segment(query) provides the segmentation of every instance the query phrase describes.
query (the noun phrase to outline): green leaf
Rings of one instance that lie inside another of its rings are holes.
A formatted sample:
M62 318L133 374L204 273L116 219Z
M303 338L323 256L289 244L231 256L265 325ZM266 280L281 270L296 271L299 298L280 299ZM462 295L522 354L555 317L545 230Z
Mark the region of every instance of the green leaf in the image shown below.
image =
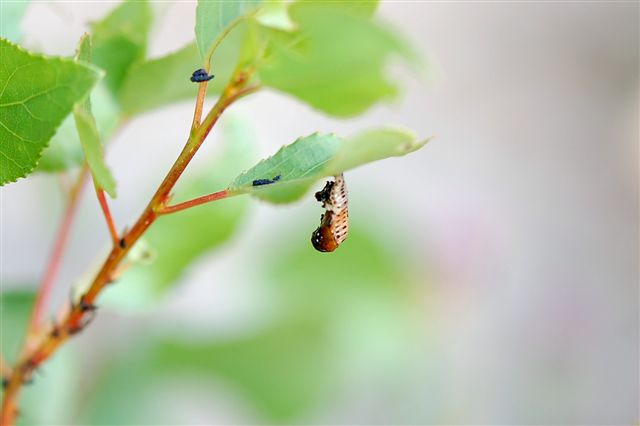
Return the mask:
M60 124L71 111L75 103L84 99L101 76L99 69L67 59L50 57L32 54L5 40L0 38L0 80L3 86L0 93L0 186L16 180L32 172L44 149Z
M16 42L20 39L22 34L21 25L22 18L29 4L29 0L12 0L10 1L4 1L0 2L0 36Z
M74 114L75 122L81 144L88 164L98 189L104 189L112 198L116 198L115 182L109 170L104 162L102 146L94 117L89 111L79 106L74 109Z
M113 92L117 93L130 66L135 62L143 59L146 51L148 34L151 26L152 16L150 7L147 0L126 0L117 7L103 20L92 25L93 45L92 61L107 72L105 80L108 86Z
M268 56L259 65L259 76L265 85L293 95L299 99L324 112L335 116L348 117L361 113L379 101L391 99L397 94L397 87L385 76L385 70L390 58L397 56L413 61L415 57L408 45L392 32L365 16L368 9L359 10L347 7L341 2L299 2L290 7L290 14L299 27L299 31L286 35L273 33Z
M79 139L73 115L69 115L57 130L43 154L37 167L37 171L44 172L60 172L83 163L84 157L82 146ZM115 100L103 81L95 86L90 96L91 100L92 112L95 118L97 129L103 140L107 141L117 128L120 112Z
M196 11L196 24L195 28L196 40L201 57L204 60L205 68L208 68L213 54L217 46L225 35L225 31L240 20L255 10L262 0L243 0L229 1L207 0L199 0Z
M336 175L345 171L370 162L393 156L403 156L424 146L428 140L419 140L412 134L404 130L388 129L380 129L365 132L353 138L346 140L333 135L314 134L297 140L293 144L283 147L273 156L261 161L255 166L237 177L229 186L230 191L237 193L249 193L263 200L275 203L292 202L304 195L314 182L324 177ZM269 185L253 186L253 181L260 179L272 179L280 175L279 181Z
M340 150L326 167L327 173L334 175L370 162L381 160L386 158L403 156L422 148L430 139L420 140L410 131L390 128L382 128L384 129L367 130L350 139L346 140Z
M117 286L105 294L105 302L111 306L122 309L143 307L158 300L185 272L186 268L200 257L218 247L230 239L240 227L248 210L247 200L237 199L227 199L161 217L145 235L145 242L155 254L155 261L148 265L137 265L127 272L121 280L127 283ZM246 125L233 121L226 121L223 134L225 141L222 151L204 172L180 184L176 191L181 200L193 198L222 189L224 184L232 177L237 170L250 165L253 161L253 142L255 138Z
M85 141L81 143L76 125L76 119L71 115L66 118L52 139L48 148L44 150L42 158L38 166L38 171L51 172L59 172L81 164L86 156L83 152L84 144L93 144L89 140L97 137L92 134L90 121L95 120L95 127L98 135L108 138L115 130L117 126L119 111L112 94L108 90L104 82L100 82L84 102L89 115L94 115L95 119L81 120L86 123L83 125ZM113 181L105 165L98 165L102 156L102 147L89 147L90 166L98 171L99 178L104 180L108 187L113 187ZM91 63L91 37L85 33L81 38L75 59L87 63Z
M104 157L102 145L94 116L91 111L91 106L90 97L87 97L84 101L77 104L74 108L74 117L77 131L87 163L92 173L94 182L97 188L104 190L109 194L111 198L116 198L115 181L104 161ZM82 36L76 57L77 61L90 62L91 58L91 40L88 34Z

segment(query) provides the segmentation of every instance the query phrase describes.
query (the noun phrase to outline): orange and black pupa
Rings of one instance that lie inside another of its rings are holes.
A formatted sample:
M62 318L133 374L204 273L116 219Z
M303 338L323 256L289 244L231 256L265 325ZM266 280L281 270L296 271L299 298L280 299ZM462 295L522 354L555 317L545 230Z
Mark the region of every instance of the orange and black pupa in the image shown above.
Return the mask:
M312 234L311 241L315 249L322 252L332 252L347 238L349 229L348 218L348 196L345 182L343 174L335 176L335 181L328 181L325 186L321 191L316 192L315 197L318 201L323 203L323 208L327 209L321 217L321 221L320 225Z

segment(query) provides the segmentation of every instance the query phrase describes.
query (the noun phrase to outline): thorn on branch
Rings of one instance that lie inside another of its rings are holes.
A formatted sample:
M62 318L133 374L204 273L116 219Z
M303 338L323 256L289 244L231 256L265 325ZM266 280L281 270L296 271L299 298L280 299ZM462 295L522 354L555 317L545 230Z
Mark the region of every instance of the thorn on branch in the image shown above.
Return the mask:
M28 385L32 384L33 382L33 374L37 371L38 363L34 362L31 358L24 363L22 368L23 372L23 378L22 383Z
M84 311L87 313L81 318L80 322L77 326L68 328L68 333L72 336L77 334L84 330L93 320L95 317L95 310Z
M30 374L25 375L22 381L22 384L25 385L30 385L34 383L33 372L34 370L29 373Z
M56 324L54 324L51 329L50 334L51 338L56 339L60 337L60 327Z
M92 312L96 310L97 310L97 306L86 301L85 299L85 295L83 295L80 299L78 306L79 310L84 313L88 312Z

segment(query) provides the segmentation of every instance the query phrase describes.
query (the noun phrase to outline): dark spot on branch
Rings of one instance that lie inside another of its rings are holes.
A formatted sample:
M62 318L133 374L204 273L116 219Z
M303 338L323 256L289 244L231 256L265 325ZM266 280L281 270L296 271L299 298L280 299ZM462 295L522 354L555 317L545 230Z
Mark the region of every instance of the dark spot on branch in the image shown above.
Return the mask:
M6 389L8 387L9 383L9 379L5 377L3 377L2 380L2 385L3 389Z
M84 313L88 312L92 312L96 310L97 310L97 306L88 302L85 301L85 295L83 295L80 299L78 306L79 310Z
M119 241L119 246L121 249L125 249L127 247L126 243L125 238L121 238Z
M214 75L208 75L208 74L205 69L201 68L193 72L192 76L190 77L190 81L192 82L199 83L208 81L214 78Z
M60 337L60 329L58 325L54 325L50 333L50 336L54 339L56 339Z
M77 326L68 328L68 333L73 336L81 332L92 322L95 317L95 310L90 310L85 312L85 315L81 318L80 322Z

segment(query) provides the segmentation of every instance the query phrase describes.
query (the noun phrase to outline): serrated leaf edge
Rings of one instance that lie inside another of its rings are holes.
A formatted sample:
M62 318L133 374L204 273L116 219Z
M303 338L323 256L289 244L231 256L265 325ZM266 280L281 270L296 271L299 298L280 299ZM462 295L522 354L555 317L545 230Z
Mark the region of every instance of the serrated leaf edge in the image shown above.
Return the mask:
M10 45L25 53L30 57L39 58L61 62L69 62L74 63L96 72L97 78L94 86L105 77L106 72L100 68L92 64L63 57L36 53L30 51L4 37L0 37L0 42L5 42ZM12 179L8 179L5 181L0 181L0 187L10 183L14 183L21 179L25 178L33 172L37 167L42 156L42 152L48 147L51 140L51 137L37 153L38 159L30 169L24 169L24 173ZM89 96L93 88L88 91L84 97L74 104L68 114L62 119L58 125L53 128L53 137L63 122L73 111L75 105L80 102L84 102L87 96Z

